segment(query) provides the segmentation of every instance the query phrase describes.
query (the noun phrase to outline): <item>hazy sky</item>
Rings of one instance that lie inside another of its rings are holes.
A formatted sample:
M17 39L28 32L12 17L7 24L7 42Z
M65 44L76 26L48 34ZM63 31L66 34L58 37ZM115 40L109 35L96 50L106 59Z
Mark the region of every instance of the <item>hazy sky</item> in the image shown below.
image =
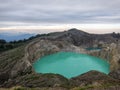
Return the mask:
M32 29L36 28L40 29L40 30L45 28L46 27L49 32L48 28L52 29L55 29L56 27L60 29L76 28L83 29L90 32L112 32L110 31L120 32L120 0L0 0L0 30L13 30L11 29L21 30L27 28Z

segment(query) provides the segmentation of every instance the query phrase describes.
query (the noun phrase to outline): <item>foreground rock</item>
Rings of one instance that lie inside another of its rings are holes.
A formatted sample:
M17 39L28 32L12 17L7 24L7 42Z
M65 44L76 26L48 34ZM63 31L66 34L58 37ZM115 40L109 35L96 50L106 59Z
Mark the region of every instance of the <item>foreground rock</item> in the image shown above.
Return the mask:
M16 78L12 80L9 79L8 81L3 84L3 87L10 87L19 86L33 88L39 87L39 88L39 89L35 89L35 90L39 90L40 89L41 90L40 88L46 88L45 90L63 90L61 89L66 90L83 90L81 89L88 90L112 90L110 89L114 90L118 90L120 89L120 81L116 79L114 79L107 75L99 72L97 71L90 71L82 75L69 79L66 78L60 75L56 74L34 74L36 73L30 74ZM104 89L106 88L111 88L109 89ZM118 88L119 88L119 89L115 89Z
M110 76L118 80L120 80L120 68L116 70L109 73Z
M116 84L120 83L120 81L116 79L114 79L107 75L103 73L101 73L97 71L91 71L86 73L71 79L70 78L71 84L71 85L76 86L89 86L87 85L97 86L112 85L118 85Z
M35 73L26 75L13 79L9 79L7 83L6 81L3 85L3 87L9 87L20 86L33 88L40 87L66 87L64 86L68 85L68 80L62 76L61 75L53 74L36 74Z

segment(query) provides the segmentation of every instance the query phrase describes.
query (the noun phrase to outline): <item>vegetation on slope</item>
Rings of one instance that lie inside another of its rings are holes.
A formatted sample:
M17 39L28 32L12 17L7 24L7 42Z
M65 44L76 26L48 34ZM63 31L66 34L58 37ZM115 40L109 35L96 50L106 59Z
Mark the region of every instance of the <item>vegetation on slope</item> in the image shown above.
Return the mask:
M37 87L41 87L39 89L44 87L45 88L40 90L65 90L63 89L54 89L57 87L61 87L66 88L66 90L71 88L75 88L75 90L84 90L93 88L94 86L93 84L97 85L101 84L102 87L112 86L119 85L119 83L117 79L113 80L112 77L107 76L109 75L104 75L97 72L97 74L96 74L92 72L91 75L87 74L77 77L73 79L69 80L59 75L51 74L37 74L33 71L28 73L26 71L23 73L24 68L28 68L26 67L28 63L32 64L31 61L33 61L37 58L44 55L50 54L57 51L63 50L70 51L74 51L78 50L78 47L80 50L80 47L75 46L75 43L71 43L73 42L76 40L76 44L79 45L79 46L82 44L83 40L89 39L90 38L79 37L75 37L79 35L77 34L75 33L79 31L76 31L74 32L73 30L66 33L66 32L61 33L61 35L56 35L61 37L59 37L52 39L51 38L55 37L50 34L46 35L48 36L47 38L45 34L45 37L39 38L37 38L42 36L33 37L26 41L14 42L9 42L10 45L11 44L17 45L14 47L13 45L13 48L5 49L0 53L0 87L7 87L20 86L24 86L17 89L20 90L26 90L26 86L27 87L29 87L34 90L36 86ZM98 38L98 44L99 42L99 41L104 39L104 38L97 36ZM2 44L4 44L6 48L6 45L9 43L8 42L2 41ZM11 74L12 72L14 76L17 72L17 76L15 77L11 77ZM111 41L112 42L116 39L112 38ZM111 54L106 54L102 52L102 53L106 55L110 55ZM88 44L89 47L89 42L84 41ZM95 44L96 43L92 42L91 45ZM26 51L26 47L28 47L27 52L24 51ZM106 40L110 39L107 36ZM68 40L64 41L65 37ZM87 33L81 33L83 35ZM90 37L92 36L90 35L86 34ZM90 39L94 41L94 39L92 38ZM69 43L66 41L72 41ZM26 59L25 56L28 56ZM115 75L118 76L119 74ZM62 36L63 40L61 38ZM99 54L98 54L99 56L101 55ZM30 70L28 69L27 69L28 71ZM117 38L118 40L118 35ZM117 60L116 58L115 61ZM101 79L99 78L102 77ZM29 88L27 89L28 90L29 90ZM53 89L48 89L51 88Z
M22 45L24 45L24 43L28 42L34 39L39 37L48 36L48 34L38 34L35 36L33 36L28 39L25 39L16 41L16 40L8 42L6 40L2 39L0 39L0 53L8 50L13 49Z

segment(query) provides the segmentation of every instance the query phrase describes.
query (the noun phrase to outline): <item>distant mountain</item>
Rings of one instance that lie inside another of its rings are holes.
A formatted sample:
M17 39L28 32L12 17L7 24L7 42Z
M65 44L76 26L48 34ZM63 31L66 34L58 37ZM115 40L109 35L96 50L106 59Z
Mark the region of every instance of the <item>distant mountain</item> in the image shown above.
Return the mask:
M59 40L57 41L62 40L67 41L77 46L85 46L89 47L94 45L96 43L102 43L100 42L110 43L114 42L115 44L120 38L120 34L119 33L115 33L101 34L94 34L85 32L81 30L79 30L75 28L69 30L68 31L60 32L49 33L49 35L48 39L50 39Z
M0 32L0 39L3 39L7 41L8 42L16 40L16 41L30 38L31 36L35 36L36 34L22 33L18 33L12 32L14 33L10 32Z

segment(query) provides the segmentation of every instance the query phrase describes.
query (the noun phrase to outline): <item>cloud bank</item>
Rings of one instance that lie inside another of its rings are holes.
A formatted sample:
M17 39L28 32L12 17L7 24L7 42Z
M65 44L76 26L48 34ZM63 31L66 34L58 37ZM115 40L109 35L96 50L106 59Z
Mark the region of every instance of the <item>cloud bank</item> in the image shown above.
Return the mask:
M105 23L103 24L114 23L112 24L120 23L120 0L0 0L0 27L4 27L18 25L16 26L27 25L33 25L38 24L42 25L43 24L47 25L52 24L71 24L90 23Z

